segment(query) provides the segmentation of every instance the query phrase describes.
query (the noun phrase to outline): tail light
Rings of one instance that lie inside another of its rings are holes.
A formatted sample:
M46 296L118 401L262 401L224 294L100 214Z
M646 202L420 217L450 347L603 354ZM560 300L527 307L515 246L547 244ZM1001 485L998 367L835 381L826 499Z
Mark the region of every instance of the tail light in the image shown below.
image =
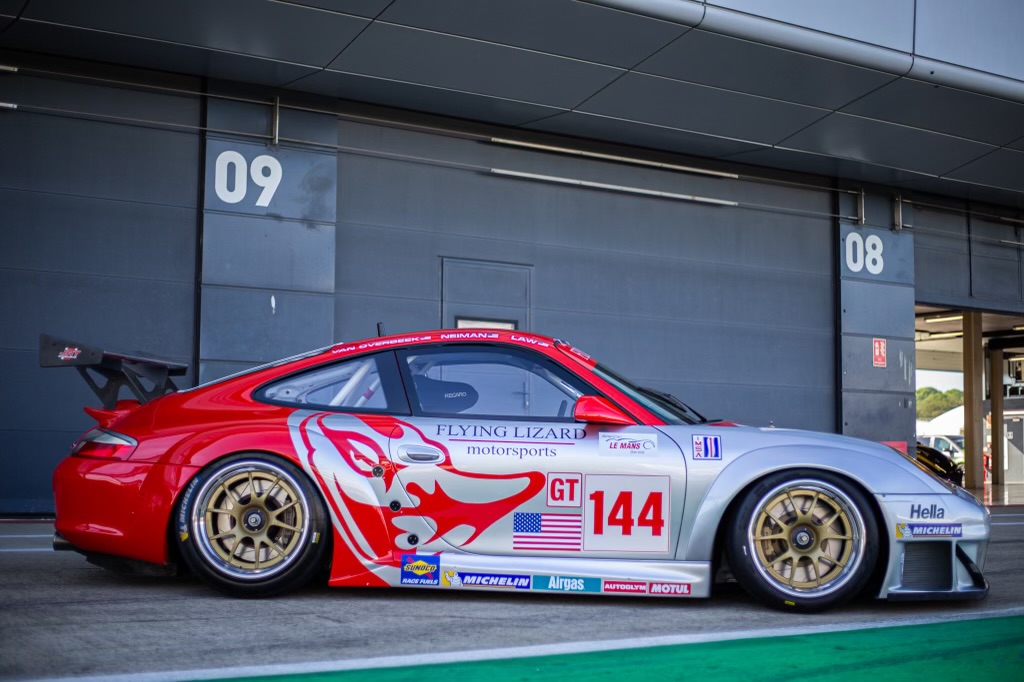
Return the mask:
M83 435L73 447L71 452L72 456L119 460L126 460L138 445L137 441L127 436L106 430L95 428Z

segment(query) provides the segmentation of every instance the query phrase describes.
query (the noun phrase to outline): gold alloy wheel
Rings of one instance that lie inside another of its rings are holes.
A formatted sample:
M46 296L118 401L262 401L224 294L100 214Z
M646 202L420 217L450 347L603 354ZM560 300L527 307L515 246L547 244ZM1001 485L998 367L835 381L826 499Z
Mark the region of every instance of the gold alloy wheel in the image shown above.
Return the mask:
M755 569L778 590L796 596L823 595L837 590L855 574L863 556L864 538L863 521L854 503L841 491L819 481L805 480L789 482L773 489L758 502L748 530L749 545L755 558Z
M234 578L253 579L270 577L286 569L300 554L309 531L309 503L297 481L286 471L266 461L239 461L218 472L202 486L192 512L192 523L197 546L201 554L213 568Z

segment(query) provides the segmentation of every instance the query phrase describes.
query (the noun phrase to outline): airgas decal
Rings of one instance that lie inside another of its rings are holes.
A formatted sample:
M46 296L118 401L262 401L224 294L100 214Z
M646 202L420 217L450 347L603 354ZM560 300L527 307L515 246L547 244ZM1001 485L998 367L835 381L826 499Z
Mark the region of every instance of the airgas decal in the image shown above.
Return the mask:
M197 475L192 480L186 488L182 496L178 514L178 529L179 539L183 542L187 540L189 536L188 527L188 508L191 496L198 485L201 477Z
M722 455L721 436L693 435L693 460L722 460Z
M533 579L533 590L564 592L575 592L596 593L601 591L602 583L600 578L535 575Z

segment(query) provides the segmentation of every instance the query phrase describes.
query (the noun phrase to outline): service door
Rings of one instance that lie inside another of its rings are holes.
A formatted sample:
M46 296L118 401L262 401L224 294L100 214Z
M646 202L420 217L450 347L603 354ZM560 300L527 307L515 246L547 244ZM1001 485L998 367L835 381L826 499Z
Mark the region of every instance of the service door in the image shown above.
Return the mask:
M491 555L668 558L674 554L685 487L685 461L677 445L652 427L579 424L570 417L576 397L593 389L543 356L513 348L464 345L400 353L400 363L414 394L412 425L390 440L389 451L398 469L398 478L425 522L437 533L433 539L466 552Z

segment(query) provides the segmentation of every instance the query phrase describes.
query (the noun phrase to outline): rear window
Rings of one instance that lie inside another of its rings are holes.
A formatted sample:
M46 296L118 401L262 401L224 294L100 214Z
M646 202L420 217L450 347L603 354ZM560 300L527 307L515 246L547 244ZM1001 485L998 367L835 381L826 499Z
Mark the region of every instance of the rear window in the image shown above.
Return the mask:
M407 407L397 374L393 352L389 352L359 357L319 367L277 380L261 388L256 395L258 399L272 403L344 411L407 412Z

